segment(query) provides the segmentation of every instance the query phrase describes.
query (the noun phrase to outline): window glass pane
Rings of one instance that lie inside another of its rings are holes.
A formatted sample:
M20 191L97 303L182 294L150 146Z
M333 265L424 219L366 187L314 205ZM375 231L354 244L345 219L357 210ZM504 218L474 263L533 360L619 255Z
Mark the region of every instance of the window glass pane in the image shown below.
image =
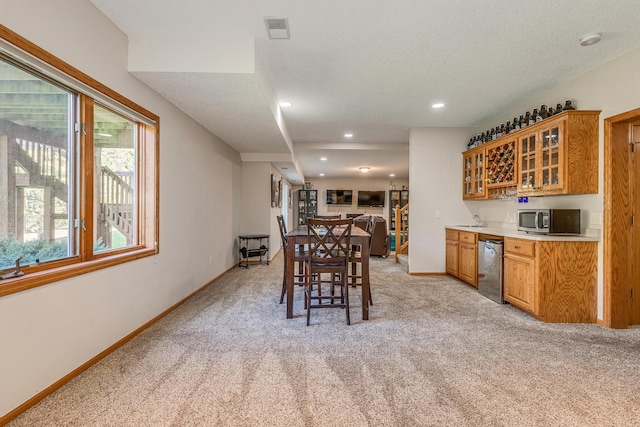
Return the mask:
M96 104L94 111L94 161L95 175L94 204L97 217L94 235L94 252L121 248L137 244L137 236L136 155L136 127L135 123Z
M17 66L0 57L0 270L14 266L16 258L21 257L21 265L28 265L77 255L75 230L73 226L74 210L73 206L72 153L74 133L71 129L74 122L75 94Z

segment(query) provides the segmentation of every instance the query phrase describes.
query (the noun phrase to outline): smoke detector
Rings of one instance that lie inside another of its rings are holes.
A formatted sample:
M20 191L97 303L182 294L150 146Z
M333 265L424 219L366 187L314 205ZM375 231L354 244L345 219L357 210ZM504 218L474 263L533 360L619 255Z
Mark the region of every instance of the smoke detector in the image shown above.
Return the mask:
M597 43L601 40L602 36L600 33L592 33L584 36L580 39L580 45L583 46L590 46Z
M270 17L264 19L268 34L270 39L290 39L290 36L288 24L288 18L280 18Z

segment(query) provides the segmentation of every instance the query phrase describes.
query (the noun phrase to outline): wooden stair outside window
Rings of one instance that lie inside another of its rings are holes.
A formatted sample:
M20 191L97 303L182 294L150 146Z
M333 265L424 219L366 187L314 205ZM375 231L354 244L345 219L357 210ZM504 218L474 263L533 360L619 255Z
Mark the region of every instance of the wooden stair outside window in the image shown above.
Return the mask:
M64 213L55 213L52 200L57 199L66 205L68 201L68 186L67 179L68 171L66 142L45 133L26 127L3 121L3 127L12 131L8 134L0 137L7 141L6 166L12 176L10 180L14 185L8 187L3 197L12 201L12 218L8 223L13 225L12 229L2 230L3 234L13 234L21 240L24 233L23 190L31 187L48 189L50 195L45 205L44 221L46 225L44 234L48 240L53 240L55 235L54 219L65 219L69 216ZM99 232L106 240L109 240L111 226L124 235L128 244L132 243L134 238L133 217L134 213L131 208L134 202L133 176L128 176L113 171L106 166L102 166L100 176L101 194L100 207L101 219L105 222Z

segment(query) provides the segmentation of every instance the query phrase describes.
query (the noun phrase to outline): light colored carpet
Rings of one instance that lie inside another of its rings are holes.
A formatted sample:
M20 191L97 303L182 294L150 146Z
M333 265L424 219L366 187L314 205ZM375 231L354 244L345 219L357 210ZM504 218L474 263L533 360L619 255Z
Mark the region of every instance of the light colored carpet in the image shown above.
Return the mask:
M282 270L282 255L270 265L233 270L126 345L13 421L10 426L469 426L640 426L640 328L612 330L593 325L563 325L542 323L507 305L499 305L478 294L476 290L450 277L406 276L405 266L388 259L371 258L371 279L374 304L368 321L361 320L360 288L352 289L351 326L347 326L342 309L312 311L311 326L306 327L300 288L296 287L294 319L285 319L285 306L278 304Z

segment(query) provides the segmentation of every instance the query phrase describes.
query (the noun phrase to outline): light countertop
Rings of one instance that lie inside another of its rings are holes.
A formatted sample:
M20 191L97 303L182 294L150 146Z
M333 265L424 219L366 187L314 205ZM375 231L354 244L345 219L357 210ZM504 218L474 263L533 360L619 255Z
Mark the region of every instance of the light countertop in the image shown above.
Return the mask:
M528 233L509 228L493 227L489 226L451 225L445 225L445 228L455 230L498 236L531 240L542 241L593 241L597 242L601 239L597 236L585 235L573 235L569 236L561 235L548 235L532 233Z

